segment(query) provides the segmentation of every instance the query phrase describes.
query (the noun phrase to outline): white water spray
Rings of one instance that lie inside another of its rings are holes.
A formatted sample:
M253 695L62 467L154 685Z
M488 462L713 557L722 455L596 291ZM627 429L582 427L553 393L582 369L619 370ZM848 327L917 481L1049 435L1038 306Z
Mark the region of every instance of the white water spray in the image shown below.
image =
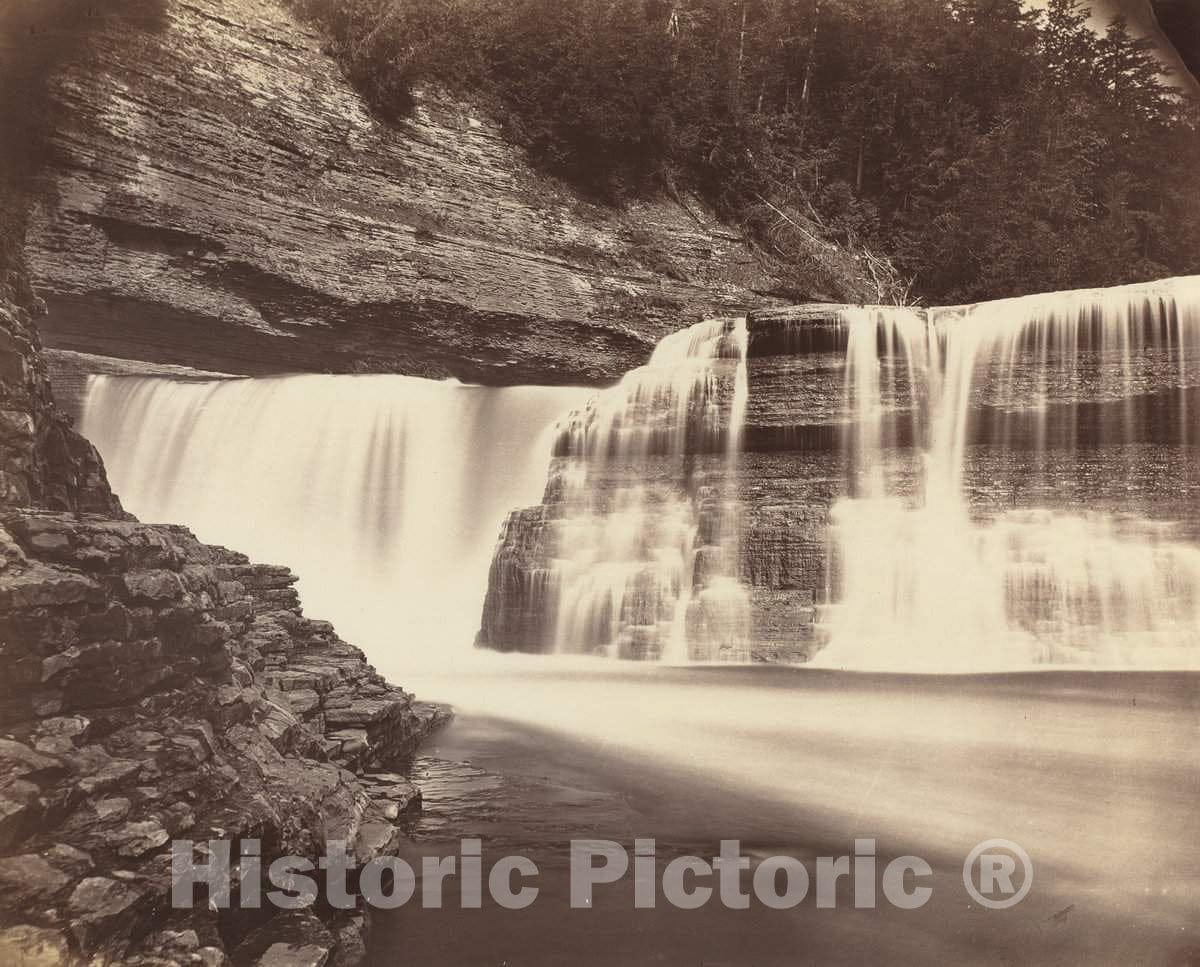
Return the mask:
M1131 472L1144 455L1127 449L1142 431L1137 401L1151 393L1179 394L1174 431L1157 423L1148 429L1160 437L1175 434L1183 459L1195 467L1195 413L1186 403L1198 380L1189 362L1200 348L1200 277L1103 290L1056 293L939 310L875 309L848 312L847 402L850 409L851 496L831 509L833 552L840 574L840 591L822 626L829 642L817 663L839 667L978 671L1063 663L1113 667L1193 667L1200 663L1200 550L1173 523L1114 509L1020 509L1011 495L997 507L979 506L998 482L973 473L973 445L978 441L1031 452L1043 495L1073 472L1080 447L1110 446L1112 472ZM921 460L915 471L894 446L894 437L907 420ZM1104 408L1096 426L1082 428L1078 412L1085 407Z
M557 479L563 489L557 553L550 567L556 649L678 662L696 659L742 660L749 656L748 596L737 580L739 511L735 496L738 456L747 400L745 318L706 321L666 337L656 348L648 364L627 374L618 385L598 395L561 425L557 451L562 457Z
M286 563L297 572L306 612L332 621L341 635L377 658L404 654L406 668L425 659L445 667L470 653L496 536L507 509L540 498L557 416L586 397L582 389L529 387L494 389L394 375L352 376L299 375L277 378L188 382L142 377L92 377L84 410L83 431L98 447L125 506L143 520L185 523L203 540L233 546L260 561Z

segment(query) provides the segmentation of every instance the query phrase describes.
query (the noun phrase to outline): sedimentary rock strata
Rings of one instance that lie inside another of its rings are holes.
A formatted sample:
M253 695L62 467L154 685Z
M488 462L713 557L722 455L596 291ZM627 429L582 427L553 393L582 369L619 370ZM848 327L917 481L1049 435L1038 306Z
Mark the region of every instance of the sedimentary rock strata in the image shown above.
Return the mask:
M312 963L358 963L363 955L362 917L344 915L324 925L311 914L271 920L225 911L171 909L170 840L261 839L264 858L281 855L318 856L331 841L344 841L360 863L396 848L403 820L420 808L420 794L409 781L387 770L449 717L446 709L419 703L378 676L360 651L339 639L330 624L303 616L289 568L251 562L239 553L203 544L183 527L142 524L124 513L108 486L99 457L53 405L44 357L29 313L8 288L0 292L0 645L0 963L225 964L262 962L297 945L312 953Z
M844 497L881 494L871 477L877 470L889 484L879 510L899 509L926 499L929 461L941 459L945 476L961 472L964 504L973 522L1020 528L1022 512L1077 514L1081 506L1127 524L1131 508L1163 524L1161 534L1189 541L1200 531L1194 424L1185 418L1197 384L1192 367L1178 367L1165 347L1183 344L1192 282L1186 278L1107 292L1096 305L1090 293L1058 294L1028 300L922 310L893 310L906 328L900 333L857 307L812 304L750 312L747 322L745 423L736 474L711 446L686 446L688 477L673 488L702 509L706 490L732 495L739 511L736 577L747 592L752 657L762 660L805 660L819 647L815 624L825 605L835 604L845 565L837 505ZM562 560L570 555L562 479L587 478L601 494L617 492L604 475L622 479L621 467L599 467L563 450L556 457L542 504L510 513L494 557L478 643L503 650L548 650L558 647ZM958 327L986 326L1003 337L1006 323L1087 320L1092 331L1075 332L1068 357L1034 324L986 365L971 361L950 404L938 401L930 388L963 361L946 337ZM713 551L706 532L718 517L698 515L692 588L702 589ZM856 409L862 391L848 362L857 352L859 371L879 387L868 420ZM625 621L635 620L639 597L627 580L609 595ZM945 367L925 369L920 357L932 318L935 350L946 353ZM909 539L872 520L863 537L891 547ZM1069 366L1070 378L1044 379L1047 363L1038 353L1056 353L1054 366ZM646 526L629 520L624 545L645 544ZM867 323L870 341L849 345L854 322ZM659 401L671 385L668 373L645 399ZM856 449L872 447L871 470L856 464ZM952 438L962 439L952 472L945 469ZM654 482L653 467L641 467L632 480ZM889 340L896 350L879 359L874 353ZM607 630L610 617L597 607L596 623ZM625 657L657 657L657 652L632 651ZM1021 580L1014 579L1007 593L1016 598ZM597 557L601 567L609 562L607 547ZM708 384L715 388L721 376L713 369Z
M70 423L55 409L46 363L40 351L40 340L28 307L18 304L10 287L0 282L0 505L36 505L61 509L78 509L120 516L124 512L109 489L98 454L88 442L70 429Z
M642 362L656 341L688 316L757 302L775 284L740 237L692 200L635 202L620 210L583 200L564 185L533 172L493 121L470 106L433 91L420 92L412 119L393 126L371 116L310 31L297 24L278 0L166 0L114 6L93 16L79 54L64 60L49 79L47 149L30 209L28 260L50 311L43 324L47 346L238 373L296 370L393 372L492 383L575 383L613 379Z
M830 505L844 492L845 457L835 446L847 415L843 398L845 339L837 304L811 304L749 314L746 356L746 404L741 453L733 464L726 458L728 402L733 392L733 370L717 364L704 385L704 396L721 414L716 426L709 412L698 414L695 393L690 398L686 444L686 486L695 504L695 587L703 588L713 567L735 575L748 591L748 606L732 616L747 623L735 635L750 642L750 652L736 657L764 660L804 660L814 649L813 623L828 586L827 528ZM558 648L559 589L556 561L568 555L566 543L574 539L566 482L584 470L601 508L632 479L648 487L678 467L671 460L645 460L634 469L618 462L589 460L561 445L552 465L542 505L514 510L504 524L491 567L478 644L496 649L546 651ZM697 593L687 604L688 636L723 638L720 622L732 620L727 601ZM642 393L649 425L661 423L664 414L654 412L665 390ZM631 650L625 657L660 657L661 645ZM632 614L640 605L639 595L631 594L620 605ZM706 437L690 425L697 419L718 431ZM739 532L736 542L720 538L727 527ZM732 499L738 508L734 514L718 495ZM711 658L719 655L697 652L692 658ZM721 559L735 552L736 562Z
M360 651L339 640L329 624L302 616L288 569L250 563L240 554L202 544L183 528L25 510L0 511L0 661L5 669L0 704L0 765L6 777L0 816L0 881L25 884L3 892L2 922L20 921L25 931L3 935L10 950L60 943L76 954L126 958L179 945L178 932L199 930L192 954L231 931L216 914L170 911L169 839L260 839L273 855L316 855L328 841L343 840L365 860L394 846L399 834L394 823L420 801L408 780L379 776L381 766L407 755L446 715L443 709L419 704L375 674Z

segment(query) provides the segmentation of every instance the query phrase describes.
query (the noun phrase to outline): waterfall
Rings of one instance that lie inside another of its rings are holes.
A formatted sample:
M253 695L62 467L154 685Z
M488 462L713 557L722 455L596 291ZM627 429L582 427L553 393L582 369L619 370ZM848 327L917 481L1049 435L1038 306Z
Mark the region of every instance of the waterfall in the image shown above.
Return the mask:
M96 376L90 380L81 430L97 445L126 507L143 520L185 523L205 541L228 544L262 561L289 564L298 574L306 612L333 621L341 635L380 659L399 650L418 659L432 651L467 654L475 634L491 556L503 516L512 507L538 499L544 483L556 418L586 397L581 389L530 387L496 389L393 375L349 376L301 375L276 378L189 382L160 378Z
M947 309L861 309L842 312L848 347L846 374L848 496L830 508L833 603L824 610L821 630L828 643L817 662L840 667L975 671L1062 663L1112 667L1194 667L1200 663L1200 554L1193 523L1171 512L1172 487L1196 482L1200 377L1200 277L1100 290L1055 293ZM1159 474L1154 505L1130 506L1122 490L1134 491L1133 478Z
M747 334L745 318L708 320L667 336L658 344L647 365L628 373L617 386L599 395L560 425L556 453L570 460L560 472L564 490L561 553L554 561L552 583L557 589L555 650L601 651L614 656L686 661L694 658L736 660L748 657L748 599L736 579L737 504L732 498L747 393L745 369ZM721 454L713 467L702 466L710 454Z
M608 389L487 388L398 376L302 376L189 382L147 377L93 377L81 429L98 445L125 504L142 519L188 523L199 536L296 569L306 606L381 660L390 653L467 655L470 641L501 651L571 653L679 662L748 659L760 642L799 639L793 653L836 668L973 671L1062 664L1102 667L1192 667L1200 658L1200 277L936 309L800 307L797 326L764 316L708 320L665 337L646 363ZM794 423L799 440L828 440L811 448L772 434ZM821 550L828 507L828 549Z
M747 399L745 318L707 320L661 340L648 362L568 416L559 426L553 467L543 507L511 515L497 556L484 617L484 636L493 647L525 647L530 640L542 642L543 650L671 661L746 659L749 652L748 594L738 581L739 506L736 497L738 455ZM529 604L510 620L508 600ZM528 546L535 546L533 565L521 558ZM519 594L508 593L515 585L525 585Z

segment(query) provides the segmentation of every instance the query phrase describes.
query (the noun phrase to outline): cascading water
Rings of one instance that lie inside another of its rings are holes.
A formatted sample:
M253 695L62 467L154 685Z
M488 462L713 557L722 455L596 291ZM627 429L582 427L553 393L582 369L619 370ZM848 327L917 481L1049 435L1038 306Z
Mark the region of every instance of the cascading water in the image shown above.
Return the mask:
M499 650L593 654L675 661L749 658L753 625L777 633L762 609L809 606L828 580L817 636L818 664L860 668L984 670L1050 664L1150 667L1192 666L1200 654L1200 327L1200 278L1096 291L1059 293L949 309L844 309L846 429L842 454L783 450L773 464L740 452L751 384L774 364L752 351L745 319L710 320L666 337L647 363L607 390L472 387L397 376L309 376L197 382L102 376L92 381L82 430L98 444L126 506L143 518L187 522L199 535L296 568L308 612L325 617L379 659L392 654L467 653L487 578L480 643ZM839 492L831 510L828 567L777 557L798 549L820 561L820 532L792 542L780 520L814 519ZM799 386L776 381L773 405L832 413L817 365ZM745 460L788 481L785 487L743 480ZM745 536L741 499L759 500ZM748 584L797 592L752 597Z
M737 579L738 506L734 496L741 429L746 407L746 321L742 318L706 321L666 337L656 348L648 364L627 374L617 386L600 394L560 424L547 498L550 538L545 560L531 572L539 594L535 620L544 627L527 633L545 640L548 650L676 661L747 658L749 642L748 597ZM494 586L504 580L504 555L493 569ZM524 522L519 511L507 524L511 530Z
M552 420L585 400L582 390L483 389L394 377L302 377L189 384L129 377L94 381L83 420L127 505L142 517L187 521L202 535L298 570L309 614L330 618L391 677L425 698L454 702L457 726L424 748L415 766L427 809L403 858L450 855L468 835L538 862L547 914L512 931L503 917L376 917L373 953L416 963L455 962L456 950L494 951L496 933L549 935L547 962L579 939L567 909L562 843L579 832L626 842L644 836L701 857L730 835L749 843L757 870L764 854L840 854L868 835L882 856L928 856L932 903L923 912L881 908L885 920L835 918L806 933L832 961L848 948L918 963L936 951L965 962L980 950L1019 962L1123 963L1186 956L1194 924L1197 850L1195 682L1188 675L1019 675L1003 682L783 672L759 666L704 673L658 665L476 654L467 648L500 515L512 508L493 562L483 629L493 646L739 658L748 636L745 580L812 594L824 572L780 563L799 520L815 522L804 538L818 561L826 503L838 492L835 584L843 601L828 613L829 664L933 669L1096 658L1095 645L1146 664L1165 663L1161 644L1134 659L1130 640L1161 636L1194 647L1197 534L1179 530L1196 500L1196 450L1196 299L1176 283L1075 303L1060 297L943 313L871 310L847 312L846 398L853 412L845 455L827 446L738 453L748 385L761 394L746 420L761 432L765 397L805 419L837 412L837 349L790 369L754 349L741 322L710 323L669 340L647 365L552 429ZM962 902L962 860L976 843L1012 835L1036 862L1036 881L1016 930L981 928L977 906ZM690 921L671 914L662 956L717 957L787 963L806 910L710 928L716 906ZM581 912L607 941L631 931L625 892ZM1121 300L1139 306L1120 329Z
M364 647L377 661L401 651L405 668L433 656L441 666L470 651L497 530L508 508L536 499L543 485L555 418L587 397L581 389L532 387L496 389L393 375L353 376L300 375L276 378L186 382L160 378L92 377L81 430L99 447L124 506L144 520L184 522L206 541L226 543L261 561L287 563L298 575L307 613L332 620L343 637Z
M1199 366L1189 364L1200 350L1200 278L1187 278L1137 286L1032 296L949 310L865 309L842 314L848 338L846 396L849 412L850 495L831 508L833 593L821 629L829 642L816 661L829 666L935 670L986 670L1055 663L1143 667L1193 667L1200 663L1200 549L1186 522L1157 506L1129 506L1113 474L1129 479L1152 473L1174 488L1196 484Z

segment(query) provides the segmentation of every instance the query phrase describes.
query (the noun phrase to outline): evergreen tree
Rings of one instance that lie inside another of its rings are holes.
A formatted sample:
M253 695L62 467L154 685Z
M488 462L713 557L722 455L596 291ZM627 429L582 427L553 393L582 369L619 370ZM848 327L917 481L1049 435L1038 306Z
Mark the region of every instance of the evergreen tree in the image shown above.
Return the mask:
M778 267L792 272L798 294L849 295L869 270L883 299L912 291L928 301L965 301L1053 288L1100 285L1200 270L1200 143L1196 108L1165 82L1151 47L1118 18L1100 35L1088 25L1089 10L1076 0L1053 0L1039 13L1015 0L444 0L293 0L326 31L331 50L382 116L395 118L408 109L412 85L431 81L485 100L537 164L617 203L633 193L696 191L746 229Z

